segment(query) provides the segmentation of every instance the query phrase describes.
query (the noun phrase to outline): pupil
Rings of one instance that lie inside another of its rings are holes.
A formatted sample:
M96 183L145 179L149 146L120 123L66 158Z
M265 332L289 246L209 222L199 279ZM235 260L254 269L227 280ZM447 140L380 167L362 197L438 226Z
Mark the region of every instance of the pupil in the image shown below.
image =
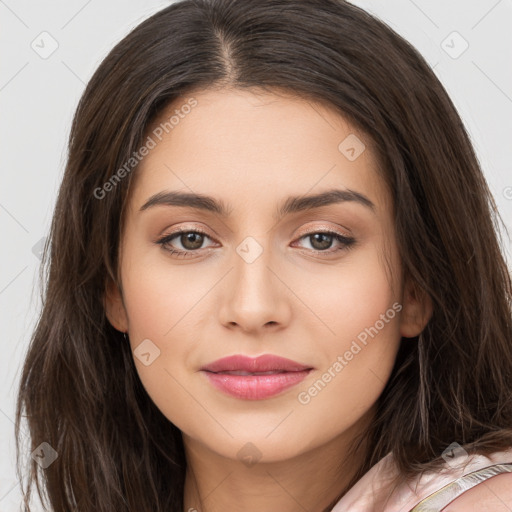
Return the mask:
M323 233L318 233L314 235L312 235L312 242L316 242L311 244L313 247L318 250L327 249L330 247L332 240L332 235L327 234ZM315 243L320 240L320 247L315 247Z
M182 244L187 250L191 250L196 249L201 247L203 241L202 239L203 235L199 233L188 233L182 236L182 241L181 239Z

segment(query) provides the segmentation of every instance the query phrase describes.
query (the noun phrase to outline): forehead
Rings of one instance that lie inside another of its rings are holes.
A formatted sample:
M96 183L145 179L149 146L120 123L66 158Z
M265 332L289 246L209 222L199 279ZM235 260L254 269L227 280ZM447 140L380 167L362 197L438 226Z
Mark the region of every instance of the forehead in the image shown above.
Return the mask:
M284 196L307 194L333 188L344 188L362 192L373 197L372 201L376 203L387 201L384 186L379 174L371 140L353 126L340 114L328 106L291 95L251 90L226 89L201 91L177 98L165 108L147 130L145 137L150 137L155 144L136 169L132 203L134 208L140 208L149 196L163 190L180 190L217 196L230 206L241 202L247 207L262 208Z

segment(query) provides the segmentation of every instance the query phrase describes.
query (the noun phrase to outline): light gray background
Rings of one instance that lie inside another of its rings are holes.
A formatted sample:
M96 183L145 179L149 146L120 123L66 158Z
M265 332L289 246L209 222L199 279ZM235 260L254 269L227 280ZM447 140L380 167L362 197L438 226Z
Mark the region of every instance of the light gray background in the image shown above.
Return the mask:
M15 398L21 365L40 306L37 275L40 261L37 255L38 242L47 234L54 204L66 157L66 143L73 113L86 82L110 49L133 27L171 2L132 0L90 0L54 1L0 0L0 46L2 53L0 71L0 168L1 176L0 199L1 254L0 277L1 346L0 373L0 512L19 511L20 497L14 467L13 423ZM356 4L375 14L411 42L425 57L449 92L468 129L501 214L512 236L512 0L353 0ZM512 260L512 243L504 237L504 248L509 264ZM59 46L47 59L39 54L50 50L53 43ZM459 56L466 44L470 46Z

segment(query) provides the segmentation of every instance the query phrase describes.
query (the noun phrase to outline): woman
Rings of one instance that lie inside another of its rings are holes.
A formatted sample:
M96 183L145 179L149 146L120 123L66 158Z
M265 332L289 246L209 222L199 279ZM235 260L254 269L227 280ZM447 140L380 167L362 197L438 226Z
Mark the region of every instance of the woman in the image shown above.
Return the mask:
M138 26L110 52L90 81L77 109L70 137L69 159L57 201L45 263L49 264L44 309L31 342L20 385L17 427L25 410L33 444L33 476L41 479L53 510L135 511L298 510L324 511L469 510L468 502L483 510L512 505L512 392L512 283L497 240L495 206L462 123L445 90L419 54L388 27L357 7L338 0L186 0L171 5Z

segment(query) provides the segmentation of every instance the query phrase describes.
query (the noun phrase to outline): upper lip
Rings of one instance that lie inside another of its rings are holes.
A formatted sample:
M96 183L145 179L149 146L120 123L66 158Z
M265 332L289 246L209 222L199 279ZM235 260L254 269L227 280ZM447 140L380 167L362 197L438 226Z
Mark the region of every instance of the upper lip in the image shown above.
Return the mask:
M207 371L215 373L226 371L263 372L276 371L301 371L313 369L311 366L304 365L295 361L275 355L270 354L266 354L254 358L243 355L235 355L222 358L217 360L202 367L201 370Z

